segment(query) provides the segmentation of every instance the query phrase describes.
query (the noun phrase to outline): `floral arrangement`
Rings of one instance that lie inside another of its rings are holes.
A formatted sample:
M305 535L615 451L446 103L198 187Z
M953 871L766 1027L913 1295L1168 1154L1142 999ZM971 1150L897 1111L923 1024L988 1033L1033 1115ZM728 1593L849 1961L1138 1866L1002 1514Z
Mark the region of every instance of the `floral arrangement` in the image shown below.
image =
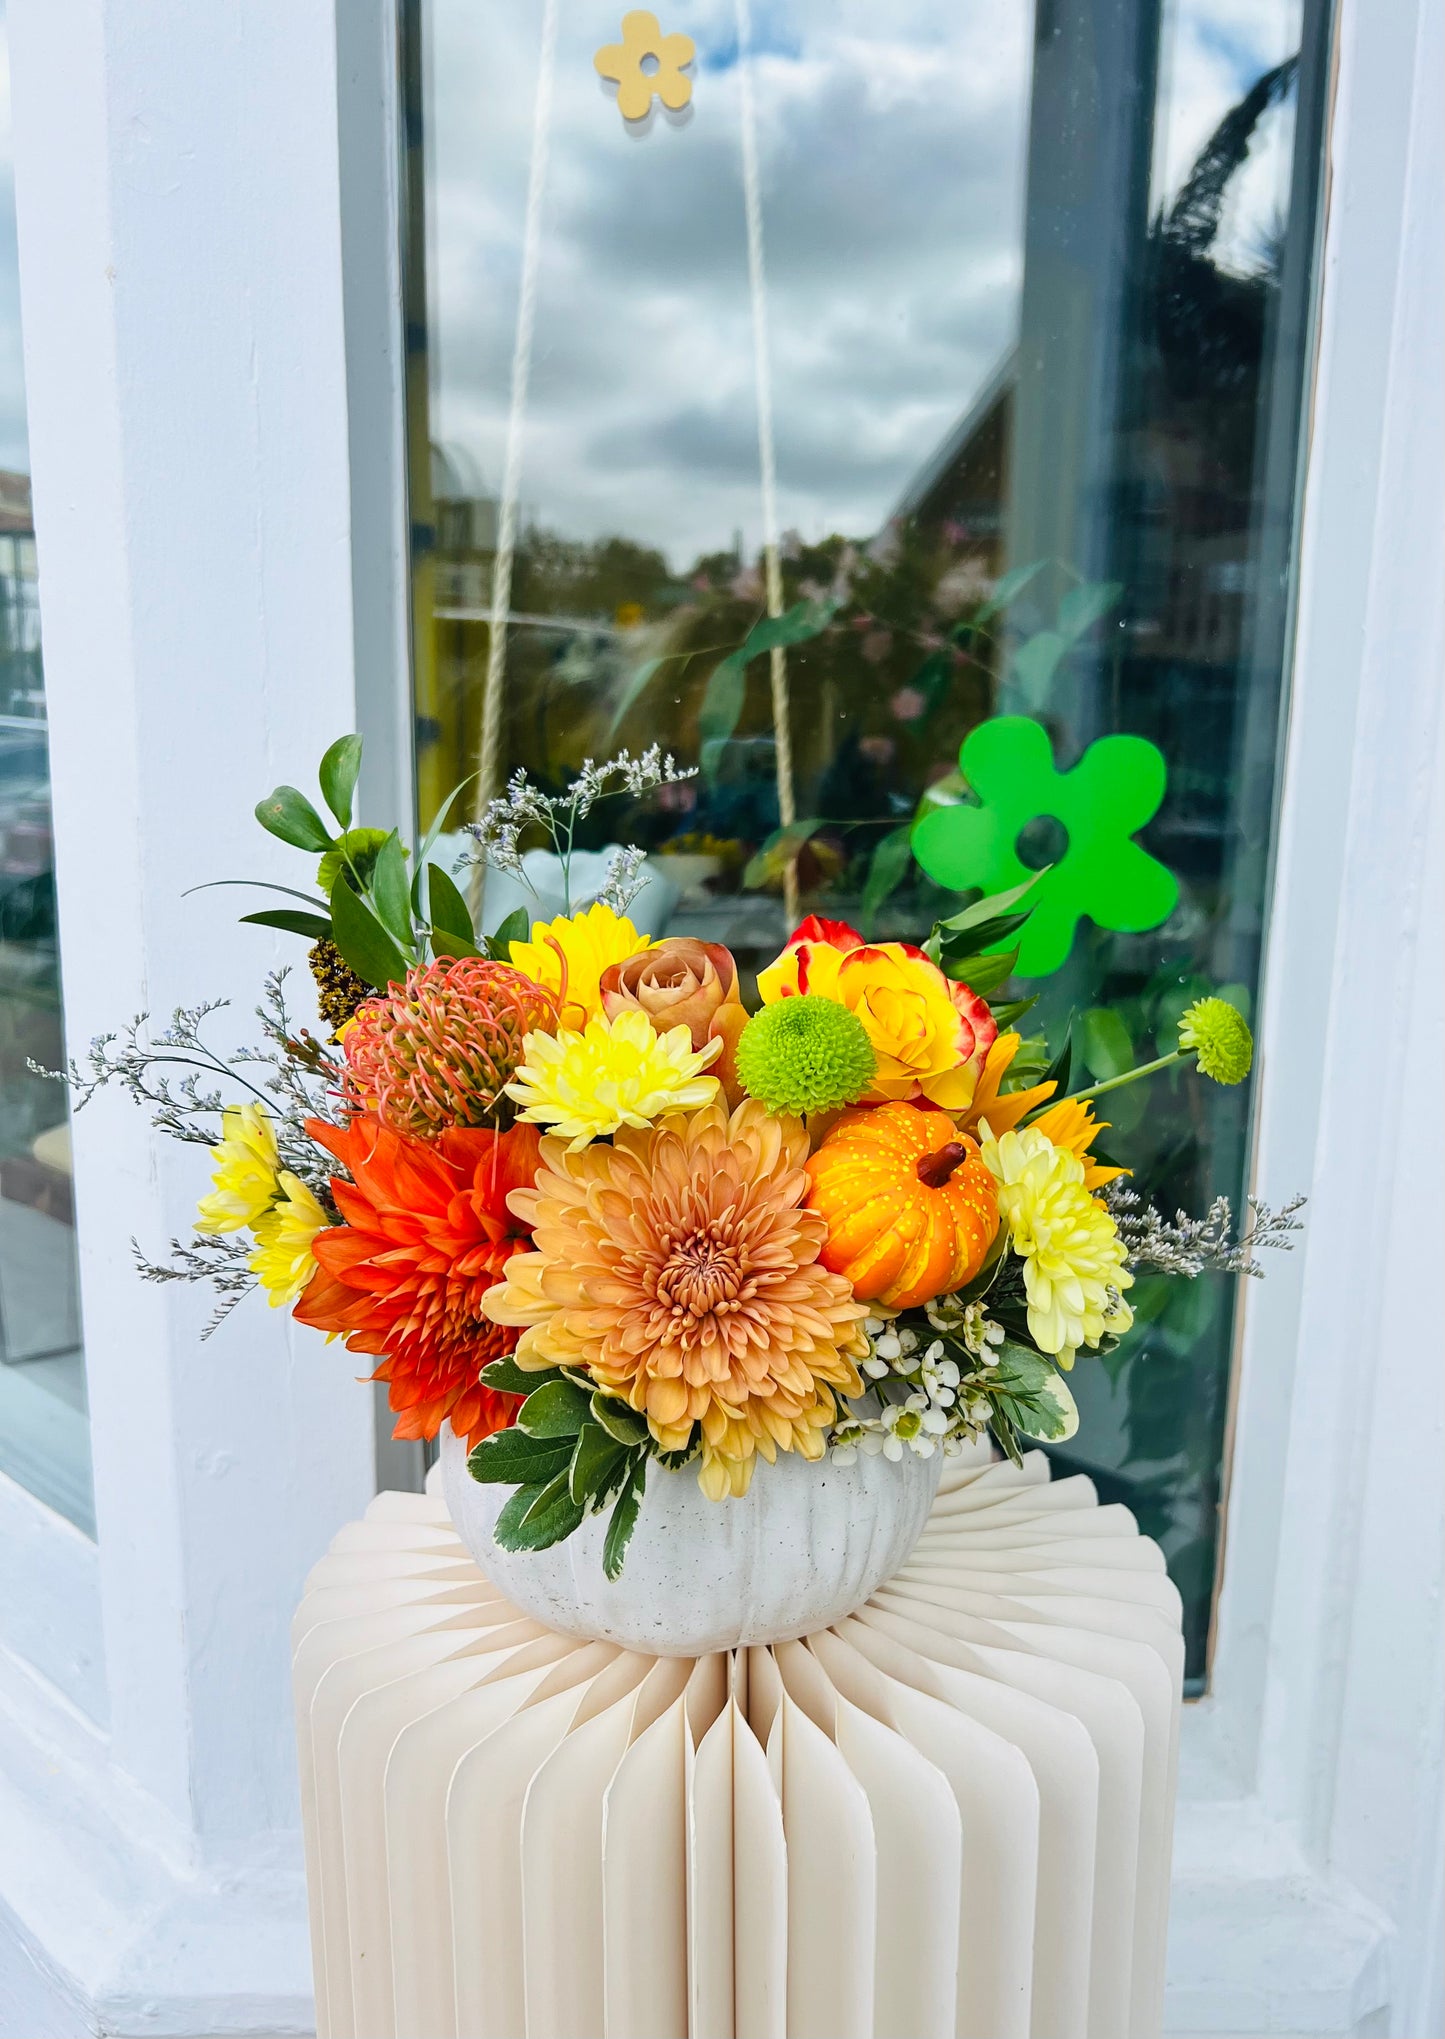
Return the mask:
M377 1363L402 1437L430 1439L450 1423L478 1480L514 1486L494 1531L504 1549L542 1549L609 1509L603 1566L617 1576L649 1476L690 1469L715 1501L745 1494L762 1458L955 1453L986 1431L1015 1459L1021 1438L1067 1439L1079 1421L1066 1378L1078 1359L1106 1353L1129 1328L1136 1271L1258 1270L1253 1247L1288 1244L1298 1202L1273 1213L1256 1204L1241 1240L1221 1199L1201 1222L1147 1210L1101 1145L1103 1094L1169 1064L1192 1062L1203 1079L1238 1084L1251 1068L1251 1033L1232 1004L1206 996L1187 1011L1172 1052L1123 1076L1071 1091L1068 1045L1053 1063L1017 1026L1033 1001L990 1001L1012 972L1032 881L942 920L923 945L867 940L845 923L808 917L745 997L734 956L716 942L641 935L626 915L641 853L621 851L598 898L573 908L569 854L579 821L614 791L635 797L690 776L658 751L620 756L548 798L519 774L472 828L476 861L519 876L524 839L548 838L562 865L567 912L534 924L521 912L484 937L456 881L431 856L450 801L413 861L396 834L352 825L361 741L348 735L328 750L318 777L334 826L296 789L282 786L256 809L265 829L316 860L313 888L245 919L305 937L326 1039L292 1025L283 972L266 982L260 1047L224 1056L204 1039L213 1005L179 1011L165 1031L103 1037L70 1075L79 1102L118 1079L170 1135L209 1146L215 1173L189 1239L147 1277L213 1282L224 1314L250 1288Z

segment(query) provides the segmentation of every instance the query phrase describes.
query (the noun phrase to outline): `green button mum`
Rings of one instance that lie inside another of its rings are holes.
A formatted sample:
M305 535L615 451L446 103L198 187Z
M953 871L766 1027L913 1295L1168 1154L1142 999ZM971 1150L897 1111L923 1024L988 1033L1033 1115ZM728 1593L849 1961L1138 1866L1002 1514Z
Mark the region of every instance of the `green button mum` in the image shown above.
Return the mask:
M876 1056L862 1022L847 1007L817 994L788 996L758 1011L739 1035L736 1057L738 1076L747 1092L774 1113L788 1112L798 1116L835 1110L857 1101L867 1089L876 1071Z
M1178 902L1178 882L1167 868L1130 838L1155 815L1164 797L1168 772L1158 747L1134 735L1111 735L1096 740L1069 771L1057 770L1048 733L1039 723L1027 717L1000 715L973 729L960 751L960 771L980 804L937 807L920 820L912 834L913 855L929 877L955 891L1005 892L1031 876L1017 850L1021 833L1033 822L1051 818L1067 832L1067 846L1030 895L1033 910L1019 937L1018 975L1038 978L1052 973L1066 961L1081 917L1111 931L1140 932L1162 924Z

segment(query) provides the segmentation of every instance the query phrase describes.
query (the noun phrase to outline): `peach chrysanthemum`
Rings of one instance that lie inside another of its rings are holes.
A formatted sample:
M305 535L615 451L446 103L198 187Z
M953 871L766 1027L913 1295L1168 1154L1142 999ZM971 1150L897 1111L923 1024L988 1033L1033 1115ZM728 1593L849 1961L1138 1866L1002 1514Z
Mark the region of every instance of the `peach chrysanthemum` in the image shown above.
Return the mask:
M573 1153L557 1137L543 1140L535 1189L514 1190L509 1206L534 1232L534 1251L516 1255L482 1307L501 1324L522 1328L517 1364L579 1368L645 1416L661 1449L682 1450L701 1424L703 1489L714 1498L746 1492L758 1451L771 1462L779 1449L820 1459L835 1412L834 1390L856 1396L862 1385L854 1362L868 1350L859 1326L866 1313L845 1281L818 1262L826 1226L806 1207L808 1138L799 1123L748 1099L730 1114L720 1103Z

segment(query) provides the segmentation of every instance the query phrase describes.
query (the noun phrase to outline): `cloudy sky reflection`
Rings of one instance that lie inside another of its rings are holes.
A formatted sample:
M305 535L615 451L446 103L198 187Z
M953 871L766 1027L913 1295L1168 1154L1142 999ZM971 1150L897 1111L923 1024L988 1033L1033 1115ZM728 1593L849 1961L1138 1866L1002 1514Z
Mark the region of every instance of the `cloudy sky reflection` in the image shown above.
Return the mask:
M1031 25L1026 9L895 0L885 9L851 0L792 0L756 11L753 55L781 522L810 536L875 530L909 478L966 409L1015 335L1022 261L1022 181ZM731 0L693 0L662 19L698 42L692 120L630 135L591 68L594 49L617 33L613 9L562 0L522 495L525 513L572 537L593 538L617 531L663 548L678 567L742 534L755 552L761 525L735 16ZM433 437L465 452L492 494L502 473L541 10L433 4L428 144L432 166Z

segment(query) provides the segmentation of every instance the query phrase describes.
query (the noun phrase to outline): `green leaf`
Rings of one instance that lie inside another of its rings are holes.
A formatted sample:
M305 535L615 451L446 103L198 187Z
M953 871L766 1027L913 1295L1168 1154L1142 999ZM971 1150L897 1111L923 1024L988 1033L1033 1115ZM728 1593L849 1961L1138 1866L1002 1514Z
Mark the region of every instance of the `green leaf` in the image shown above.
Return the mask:
M1118 1012L1110 1006L1098 1006L1086 1010L1078 1019L1078 1046L1081 1059L1093 1077L1100 1081L1111 1079L1132 1069L1135 1063L1135 1050L1130 1034Z
M530 932L530 918L526 909L518 907L506 916L494 933L485 938L486 952L494 961L510 962L510 945L513 941L526 942Z
M1069 590L1060 601L1057 619L1058 630L1073 643L1115 606L1123 592L1123 584L1118 582L1086 582Z
M430 944L435 957L479 957L484 953L472 942L461 936L434 928L431 932Z
M782 847L794 850L799 848L827 823L823 818L811 818L791 823L772 832L749 861L742 875L743 887L756 887L767 878L771 853Z
M1021 929L1029 919L1029 911L1021 913L1005 913L984 921L960 935L940 935L940 954L956 961L985 952L993 945L1004 940Z
M479 774L473 773L451 789L434 816L418 850L413 881L413 903L419 913L421 908L420 885L433 848L444 828L447 817L461 793Z
M531 1507L545 1490L546 1482L523 1484L508 1498L499 1514L493 1533L494 1539L501 1549L512 1550L527 1549L528 1545L517 1541L522 1522Z
M936 923L936 931L942 939L971 933L979 927L1005 914L1046 875L1046 870L1040 870L1019 884L1000 893L983 897L958 913Z
M912 862L911 842L912 822L908 822L886 834L873 850L861 900L863 928L865 934L871 933L874 915L904 879Z
M973 621L983 623L1002 613L1028 586L1047 563L1044 558L1016 567L1004 574L996 584L991 595L976 612Z
M550 1547L573 1533L583 1520L583 1511L571 1500L567 1471L563 1470L540 1489L534 1484L521 1488L503 1507L493 1535L500 1547L514 1551L538 1550ZM525 1506L520 1505L524 1496L532 1496Z
M405 856L398 833L393 829L377 854L370 885L371 902L378 918L386 930L405 951L413 946L415 937Z
M519 1427L532 1436L548 1438L575 1437L589 1414L589 1396L565 1379L550 1379L534 1390L525 1401L517 1419Z
M226 879L206 882L186 889L181 896L186 897L205 889L214 889L224 886L244 886L269 890L301 901L319 915L325 915L329 910L329 903L325 898L299 891L294 888L265 881L237 879Z
M346 962L368 983L380 989L405 978L407 963L400 950L367 904L346 884L337 884L332 895L332 937Z
M454 882L438 865L428 866L428 896L432 928L461 938L472 948L475 943L475 932L467 902Z
M945 974L952 980L966 983L971 990L985 998L1009 979L1017 965L1019 950L1015 948L990 955L979 955L957 960L945 955L942 965Z
M1027 998L991 1005L994 1020L1000 1032L1016 1027L1019 1020L1025 1016L1038 1002L1040 994L1033 994Z
M352 818L353 799L362 757L363 744L361 736L353 733L342 736L328 748L321 761L318 773L320 787L327 806L343 829L349 828Z
M645 1457L636 1464L612 1512L603 1546L603 1567L605 1578L614 1582L621 1574L627 1547L635 1527L645 1486L647 1467Z
M744 646L721 660L709 676L698 716L698 733L700 744L709 748L708 755L716 759L717 747L727 742L735 732L745 699L747 654Z
M1055 1082L1055 1096L1060 1098L1064 1095L1070 1076L1072 1064L1072 1033L1073 1021L1071 1015L1061 1049L1046 1069L1043 1080Z
M569 1472L571 1498L585 1508L607 1490L608 1482L626 1455L624 1448L596 1423L586 1422L578 1434Z
M510 1428L486 1437L469 1453L468 1464L472 1477L480 1483L521 1484L545 1484L568 1466L572 1453L570 1440L538 1439Z
M590 1412L593 1419L617 1441L628 1446L645 1445L650 1438L650 1431L645 1418L632 1410L622 1401L599 1390L591 1397Z
M676 658L679 654L669 654L644 661L630 676L613 712L609 726L609 737L614 737L623 721L659 668L671 658Z
M255 807L255 816L261 826L274 836L294 847L320 853L331 847L333 839L311 802L295 788L282 784Z
M240 917L240 924L251 924L277 929L306 937L313 941L331 938L331 921L318 915L286 909L270 909Z
M1045 630L1027 639L1014 654L1011 666L1011 676L1018 686L1025 705L1034 710L1041 709L1047 698L1049 685L1060 662L1070 648L1069 641L1057 632Z
M1000 1083L1000 1093L1005 1095L1031 1087L1048 1079L1050 1066L1047 1042L1043 1033L1024 1036Z
M709 677L698 717L698 733L705 774L710 776L717 770L722 746L733 736L741 715L746 693L746 669L749 663L766 651L807 641L819 635L829 625L838 606L836 602L803 600L777 616L763 618L751 628L741 646L718 663Z
M519 1367L513 1357L505 1356L482 1367L479 1378L483 1384L495 1392L528 1396L540 1385L543 1376L536 1372L526 1371Z

